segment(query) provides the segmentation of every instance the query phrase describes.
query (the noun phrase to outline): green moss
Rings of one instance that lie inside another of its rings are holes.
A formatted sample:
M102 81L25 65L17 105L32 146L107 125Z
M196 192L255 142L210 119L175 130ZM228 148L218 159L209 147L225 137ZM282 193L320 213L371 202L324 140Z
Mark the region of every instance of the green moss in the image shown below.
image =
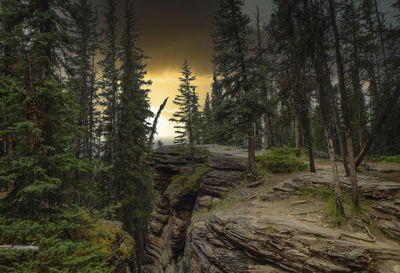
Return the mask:
M301 161L295 158L295 148L290 148L286 147L284 148L275 148L264 154L256 157L257 162L260 166L259 169L271 173L289 173L297 171L303 171L307 169L308 165Z
M213 168L208 167L207 161L203 163L195 164L191 166L190 165L187 167L192 167L194 171L186 173L175 175L171 180L170 184L164 193L164 195L168 195L173 205L179 202L183 196L197 193L201 179L204 175Z

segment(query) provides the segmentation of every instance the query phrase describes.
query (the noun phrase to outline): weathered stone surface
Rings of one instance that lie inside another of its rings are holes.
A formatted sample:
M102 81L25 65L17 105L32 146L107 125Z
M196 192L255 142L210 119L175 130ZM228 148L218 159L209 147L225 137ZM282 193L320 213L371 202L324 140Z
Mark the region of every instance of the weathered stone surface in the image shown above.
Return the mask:
M241 183L246 165L246 151L216 145L203 147L209 150L208 159L202 154L193 160L198 163L207 161L212 170L206 173L199 182L195 191L182 197L177 204L171 202L172 194L165 194L173 176L180 173L189 174L194 171L190 165L190 159L181 156L174 150L176 146L164 148L146 159L148 164L155 168L154 184L158 194L148 237L143 270L146 273L190 273L311 272L397 272L400 268L400 205L400 183L392 182L361 175L359 179L360 190L368 199L374 226L380 229L385 236L384 240L372 240L366 231L364 219L358 219L359 230L340 229L322 219L324 211L321 202L316 204L297 199L294 195L301 188L333 188L331 175L322 173L301 175L278 184L273 192L258 194L256 189L238 190L234 195L246 200L234 210L215 211L215 206L228 191ZM350 187L350 181L345 177L341 177L343 187ZM248 191L252 191L254 198L249 199ZM262 211L268 207L268 213ZM285 202L288 209L284 210Z
M379 199L398 200L400 197L400 183L388 181L374 177L370 177L362 175L358 175L358 185L361 193L363 193L366 197L371 198ZM327 173L307 173L288 180L281 183L274 187L275 190L291 192L295 192L301 188L329 188L334 189L334 187L331 174ZM339 176L343 187L351 188L351 186L349 178L344 176Z
M189 236L190 242L188 248L190 252L189 257L185 257L185 268L190 270L180 272L251 272L251 267L267 265L268 271L264 272L284 272L288 271L303 272L354 272L367 270L372 260L388 260L397 261L400 265L400 253L396 247L378 243L374 244L359 241L355 242L337 239L337 230L320 230L299 220L283 216L252 216L250 211L238 213L224 211L213 214L208 221L195 222L195 227ZM200 271L189 271L199 267ZM221 243L216 244L216 240Z
M183 252L186 244L187 229L190 223L193 210L207 210L219 202L221 196L242 182L242 171L246 169L246 158L242 150L229 148L221 146L211 146L210 153L201 153L193 159L183 156L179 146L165 146L143 160L144 163L154 168L153 184L158 193L152 220L150 224L150 234L146 248L144 272L148 273L167 272L178 272L182 267ZM206 173L199 182L197 190L180 197L178 201L175 195L185 183L171 185L171 178L177 174L189 174L195 171L194 167L190 166L190 163L200 163L207 161L212 170ZM209 146L203 146L204 149L209 149ZM208 157L203 156L208 154Z

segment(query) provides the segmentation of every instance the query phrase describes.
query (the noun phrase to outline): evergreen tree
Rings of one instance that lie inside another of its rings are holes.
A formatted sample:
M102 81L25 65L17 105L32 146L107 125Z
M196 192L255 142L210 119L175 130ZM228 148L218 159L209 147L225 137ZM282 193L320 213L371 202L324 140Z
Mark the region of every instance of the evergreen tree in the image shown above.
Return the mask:
M212 143L223 144L226 140L224 126L225 121L226 123L225 116L223 113L223 109L222 92L223 92L221 82L217 78L215 70L213 76L211 99L211 111L212 123L208 126L212 125L212 129L210 133Z
M185 60L181 68L181 72L182 76L179 79L181 83L178 89L179 92L176 96L173 103L177 105L179 110L175 111L170 121L177 123L174 127L176 130L176 134L174 142L180 144L185 144L189 145L190 149L193 150L195 144L199 144L199 134L200 120L198 108L198 96L196 92L196 86L192 85L192 82L197 78L192 74L190 64Z
M207 92L202 115L203 122L202 123L202 131L203 143L206 144L212 143L212 134L214 125L212 119L212 114L210 98L209 93L208 94Z
M250 20L248 16L243 13L243 0L220 0L218 3L219 7L216 15L214 18L214 23L217 29L212 35L214 46L214 62L217 75L224 89L225 105L222 106L226 115L224 124L229 125L228 132L238 131L235 135L242 139L247 138L248 156L248 173L252 175L257 175L255 163L255 123L260 116L262 107L258 99L259 93L254 85L253 74L254 63L250 55L250 43L249 36L251 31L249 26Z
M70 47L70 38L67 33L67 22L68 14L64 13L68 8L67 4L50 1L32 0L16 5L21 8L25 16L21 22L30 26L31 32L21 32L23 43L19 49L21 56L21 62L19 62L18 83L14 82L6 93L6 100L20 105L14 105L26 114L6 125L8 130L13 136L13 151L4 160L8 160L8 168L2 171L1 176L11 183L14 188L1 203L0 207L4 215L11 214L23 217L36 217L40 214L64 206L73 200L71 194L77 186L71 172L78 169L79 164L71 152L70 143L77 131L74 121L76 117L76 107L74 94L64 86L59 73L62 62L59 52L67 52ZM15 101L16 96L23 96L19 102Z
M147 121L152 115L149 104L148 94L149 90L144 87L151 83L144 79L146 73L144 61L146 58L143 53L137 46L138 35L136 31L132 2L129 0L125 0L125 12L121 45L121 88L120 103L118 108L117 129L117 150L116 161L114 167L117 171L116 178L116 199L122 204L118 211L118 217L125 225L128 232L134 235L136 242L136 255L139 272L141 267L143 257L144 243L147 227L147 221L151 215L152 203L152 191L151 180L149 170L139 161L146 150L148 141L148 135L150 131L150 127Z
M81 181L81 184L86 188L81 192L87 195L83 198L86 205L92 205L93 201L94 173L94 157L95 127L99 124L95 124L99 121L99 113L96 109L98 103L97 85L95 63L95 56L98 45L97 41L96 24L97 20L91 4L86 0L81 0L72 5L72 12L74 28L72 34L75 41L75 54L73 54L73 60L74 66L69 72L69 84L75 89L77 101L79 105L79 113L77 123L80 128L82 133L77 142L76 152L77 158L83 159L88 166L87 172L81 176L77 174L76 179Z
M114 166L116 158L117 126L119 79L120 79L119 70L117 65L119 53L119 47L117 43L117 27L116 0L107 0L104 16L105 20L105 25L102 31L104 36L100 52L103 58L99 63L102 69L102 79L99 84L102 90L100 94L101 98L101 105L103 109L102 116L102 124L101 128L103 140L101 146L101 168L100 172L101 176L98 185L98 190L100 195L99 206L103 207L111 203L114 198L115 202L115 187L116 169Z

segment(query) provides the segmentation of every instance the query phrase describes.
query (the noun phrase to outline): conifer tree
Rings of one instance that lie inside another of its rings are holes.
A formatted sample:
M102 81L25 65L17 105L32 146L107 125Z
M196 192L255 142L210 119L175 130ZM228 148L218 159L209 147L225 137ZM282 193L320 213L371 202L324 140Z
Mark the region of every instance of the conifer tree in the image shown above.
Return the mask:
M202 114L202 120L203 118L202 127L202 134L203 142L204 144L208 144L212 143L212 135L214 124L213 125L210 97L209 93L207 93Z
M104 16L105 20L105 24L102 31L104 35L100 52L103 57L99 64L102 69L102 79L99 84L102 90L100 94L101 98L101 106L103 107L101 133L103 140L101 144L101 178L97 186L101 196L99 204L100 207L110 204L115 197L115 190L116 169L114 166L116 158L117 140L117 124L119 80L120 76L119 69L117 65L120 49L117 43L117 27L116 0L107 0Z
M70 148L71 141L77 132L77 128L74 124L76 117L76 106L73 92L64 86L60 73L62 61L59 52L68 52L71 45L67 30L68 4L49 1L32 0L16 5L21 7L24 15L23 22L32 29L28 32L21 32L23 44L18 49L21 58L17 74L19 81L9 87L11 92L7 93L8 101L20 104L16 106L26 114L6 125L13 136L13 151L7 158L9 167L1 172L1 176L13 184L13 189L0 204L3 215L10 214L23 217L36 217L45 212L50 212L73 201L71 193L77 185L71 174L78 168L78 162L75 158ZM23 98L19 101L15 100L16 96Z
M137 46L137 41L139 37L137 33L134 17L132 1L126 0L121 43L121 91L117 122L117 151L115 167L117 171L116 178L116 199L122 204L118 211L118 217L125 225L128 232L134 235L136 242L136 255L139 273L140 272L143 257L144 243L147 227L147 221L151 215L152 191L151 180L149 171L140 161L140 160L147 148L148 138L150 127L147 121L152 115L150 108L148 96L149 89L145 87L151 83L144 79L146 73L144 61L146 57L143 53Z
M223 119L226 117L223 114L222 88L222 85L217 78L215 70L213 76L211 99L211 107L212 129L210 133L211 143L223 144L226 139L224 136L223 123L227 121Z
M232 121L224 123L231 126L227 131L237 131L237 136L245 137L247 139L248 157L247 171L250 175L257 176L257 170L255 164L255 123L260 116L262 107L258 100L259 94L254 86L253 73L254 63L250 55L250 43L249 36L251 31L249 26L250 20L248 16L243 13L243 0L220 0L218 10L214 19L214 23L217 29L212 35L214 46L214 62L217 74L221 81L224 90L224 94L226 105L223 107L226 114L226 119Z
M75 89L77 101L79 105L79 113L77 123L81 130L81 136L77 141L76 154L78 158L84 160L88 167L86 172L81 175L76 174L76 179L81 181L82 186L86 188L82 192L85 205L92 205L94 196L92 190L94 186L94 156L95 128L99 119L99 113L96 109L98 102L97 86L95 62L95 55L98 47L96 27L97 20L91 4L86 0L80 0L71 5L71 13L74 27L71 33L75 43L75 51L72 55L72 61L74 65L68 73L69 79L69 85Z
M199 140L199 134L200 120L198 108L198 96L196 92L196 86L192 85L192 82L197 78L191 73L191 68L187 60L185 60L181 68L182 77L179 77L180 83L178 90L179 92L176 96L173 102L178 106L178 110L174 112L173 117L169 120L178 123L173 127L176 129L175 133L177 134L174 141L179 144L187 144L192 151L195 144L198 144Z

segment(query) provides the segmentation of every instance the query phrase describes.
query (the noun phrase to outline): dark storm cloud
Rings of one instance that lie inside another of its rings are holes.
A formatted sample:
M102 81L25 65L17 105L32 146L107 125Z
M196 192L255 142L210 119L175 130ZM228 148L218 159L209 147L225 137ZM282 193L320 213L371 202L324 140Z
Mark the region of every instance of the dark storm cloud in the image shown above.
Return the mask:
M147 70L157 73L167 70L178 70L186 57L192 64L194 71L199 74L208 74L212 68L211 62L212 48L210 35L213 31L212 19L216 10L217 0L135 0L133 3L138 27L141 34L139 45L151 59ZM123 0L118 1L118 16L122 22L125 3ZM106 0L94 0L95 5L99 7L100 13L103 13L103 8L106 4Z
M141 34L139 45L151 59L148 66L149 72L156 73L160 73L167 70L179 70L182 63L185 58L189 59L195 73L200 75L204 75L212 73L212 46L210 34L214 31L214 27L212 23L214 15L217 9L218 0L133 0L135 13L139 30ZM255 8L258 4L263 12L268 8L270 0L247 0L245 3L245 11L251 15L255 15ZM122 20L125 2L124 0L118 1L119 10L118 15ZM107 0L94 0L97 6L104 6Z
M210 61L212 52L210 33L213 31L212 18L216 8L216 0L199 0L195 1L181 0L136 0L135 5L136 15L141 34L142 33L140 45L151 58L148 69L154 73L166 70L175 70L179 69L185 57L191 62L195 73L200 74L208 74L212 68Z

